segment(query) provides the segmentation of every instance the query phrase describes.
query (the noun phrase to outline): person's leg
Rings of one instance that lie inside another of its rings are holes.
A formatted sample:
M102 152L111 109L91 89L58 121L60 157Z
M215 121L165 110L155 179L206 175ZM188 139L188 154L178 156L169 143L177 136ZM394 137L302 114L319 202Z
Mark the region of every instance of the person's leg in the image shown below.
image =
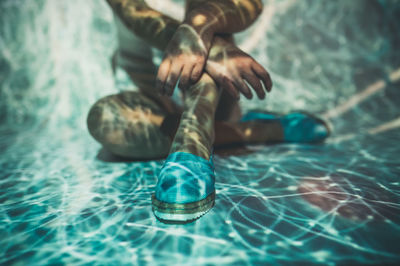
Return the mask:
M90 134L109 151L114 154L122 157L134 159L156 159L166 157L169 152L184 151L208 158L214 138L213 117L215 110L215 103L218 98L218 90L208 77L205 77L187 93L186 107L188 106L183 114L178 107L174 108L179 111L170 112L152 99L138 92L128 91L105 97L96 102L90 110L87 121ZM215 121L215 146L220 146L239 143L250 143L265 142L264 138L269 136L273 139L273 127L255 122L237 123L231 122ZM172 138L174 143L171 150ZM169 105L174 106L172 100Z
M168 111L153 100L145 95L138 92L126 91L115 95L112 95L102 98L93 105L88 114L87 123L90 134L109 151L116 155L127 158L138 159L153 159L165 157L168 153L172 140L171 135L174 133L168 131L170 127L162 125L164 121L168 122L172 119L164 119L170 116L175 117L174 113Z
M185 92L184 99L184 109L181 116L179 112L169 116L164 122L164 132L168 132L173 135L176 130L174 140L171 147L170 153L179 152L187 152L208 159L212 150L212 146L223 146L233 144L257 144L282 141L284 136L281 124L277 121L266 123L254 121L244 122L239 122L241 115L239 103L228 94L221 91L207 74L203 74L199 82L192 86ZM223 97L220 97L221 92Z
M214 129L214 124L215 112L219 101L220 91L212 79L207 74L203 74L199 81L194 85L190 86L188 90L184 92L184 108L176 134L171 148L170 153L179 152L184 152L193 154L204 158L208 160L213 146L215 134Z
M215 129L216 133L215 144L216 147L228 146L234 144L266 144L271 143L282 142L284 138L283 128L278 121L268 123L264 123L255 121L247 122L229 122L219 121L215 123Z
M242 115L241 109L238 101L225 91L222 91L220 99L217 108L215 118L215 140L214 144L216 147L227 146L234 144L259 144L273 142L278 142L283 140L283 129L279 122L262 123L254 121L250 122L240 122Z
M185 109L183 114L170 98L168 105L174 106L174 111L168 110L153 99L140 92L127 91L102 98L93 105L88 114L87 123L90 134L108 150L114 154L127 158L140 159L162 158L171 153L179 151L188 152L205 158L209 157L214 138L214 116L219 97L219 92L213 81L208 75L204 75L199 82L190 88L185 94ZM171 148L172 139L174 140Z
M214 128L214 123L215 113L220 95L220 91L212 79L208 75L204 73L198 82L184 91L184 106L183 110L175 137L171 146L170 152L161 169L152 199L152 208L155 215L160 221L171 223L184 223L192 221L199 218L207 212L213 207L215 200L215 173L212 161L210 158L215 135Z
M214 120L216 109L223 109L227 101L220 100L217 106L219 91L215 84L206 74L202 79L187 92L185 103L185 109L183 113L170 99L164 99L173 111L169 110L149 97L139 92L127 91L118 94L105 97L94 104L90 111L87 119L89 131L94 138L104 146L104 148L116 155L133 159L153 159L164 158L170 153L181 151L191 153L204 158L209 158L213 143L215 147L228 146L234 144L260 144L284 141L284 129L279 121L272 121L267 123L255 121L239 122L236 107L232 108L225 116L225 120ZM228 106L236 106L234 102Z

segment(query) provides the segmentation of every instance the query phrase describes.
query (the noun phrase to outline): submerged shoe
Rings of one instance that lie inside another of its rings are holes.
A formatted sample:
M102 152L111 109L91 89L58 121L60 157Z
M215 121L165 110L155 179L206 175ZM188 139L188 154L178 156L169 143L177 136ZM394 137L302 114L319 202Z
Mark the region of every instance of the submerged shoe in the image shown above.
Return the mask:
M281 115L267 112L263 111L250 111L242 117L241 122L261 120L262 121L279 121L283 127L284 137L283 141L286 142L305 143L320 142L326 139L329 135L330 131L327 125L323 120L316 117L310 114L303 112L293 112L286 115Z
M156 187L155 192L152 196L152 208L156 217L163 222L170 223L184 223L191 222L199 218L213 207L215 200L215 174L211 156L209 161L201 157L185 152L175 152L168 156L161 170Z

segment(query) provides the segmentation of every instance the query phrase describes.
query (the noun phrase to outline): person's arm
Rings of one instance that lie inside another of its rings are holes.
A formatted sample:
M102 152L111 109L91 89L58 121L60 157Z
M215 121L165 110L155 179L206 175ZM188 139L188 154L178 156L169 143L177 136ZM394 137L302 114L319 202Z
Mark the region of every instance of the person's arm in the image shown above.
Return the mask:
M267 91L271 90L272 84L268 72L251 57L235 46L231 35L220 35L215 37L211 45L210 55L208 58L205 70L217 83L221 87L226 90L233 96L237 98L240 92L244 94L247 98L251 97L248 86L243 81L244 78L253 88L259 97L263 97L263 91L260 90L261 87L260 82L261 80ZM107 0L114 11L131 31L148 42L155 47L161 50L165 50L165 44L169 43L174 33L181 23L178 21L148 7L143 0Z
M232 33L240 31L251 25L261 12L263 7L261 0L188 0L185 19L183 23L179 26L172 39L165 50L164 58L158 70L156 87L162 92L171 95L178 80L180 77L179 88L184 89L191 83L195 83L199 78L203 71L214 34L219 33Z
M183 23L193 27L198 32L207 32L207 34L212 36L216 33L232 33L240 31L251 25L263 9L262 1L258 0L241 0L237 1L229 0L188 0L187 3L185 19ZM180 25L173 19L149 7L144 0L106 0L112 9L120 18L124 22L126 26L136 34L158 48L164 50L168 42L162 41L170 38Z
M177 20L171 18L153 9L146 4L144 0L106 0L114 12L128 28L136 35L143 39L151 45L163 51L164 51L168 43L168 42L176 31L180 24Z
M263 4L261 0L187 0L186 15L183 23L191 26L199 32L206 31L211 31L213 34L218 33L224 34L229 33L235 33L243 30L250 26L260 14L263 8Z

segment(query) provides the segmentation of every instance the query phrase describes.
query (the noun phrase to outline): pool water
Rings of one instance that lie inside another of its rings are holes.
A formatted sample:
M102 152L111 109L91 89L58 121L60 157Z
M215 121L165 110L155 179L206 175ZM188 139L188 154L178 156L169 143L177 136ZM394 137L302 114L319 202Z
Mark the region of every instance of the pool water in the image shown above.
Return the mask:
M197 265L330 264L395 264L400 262L400 55L400 1L370 0L310 1L273 0L265 1L265 9L257 22L236 38L241 47L261 62L270 72L274 82L273 92L265 100L241 101L244 110L259 108L279 112L302 109L325 118L332 128L332 135L324 144L314 145L283 144L264 146L251 146L217 151L215 157L217 198L215 207L198 221L184 225L167 225L156 220L151 211L151 196L163 161L134 162L115 160L107 155L89 135L85 123L86 115L91 105L100 97L133 87L122 73L114 80L109 63L110 57L116 45L112 14L105 1L1 0L0 8L0 264L29 265L181 265Z

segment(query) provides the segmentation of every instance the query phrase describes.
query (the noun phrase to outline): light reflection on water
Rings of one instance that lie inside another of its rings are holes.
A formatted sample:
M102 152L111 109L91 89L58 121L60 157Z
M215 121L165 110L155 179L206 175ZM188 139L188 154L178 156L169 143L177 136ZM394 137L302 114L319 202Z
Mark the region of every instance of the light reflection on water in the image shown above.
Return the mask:
M387 77L400 67L399 57L394 48L400 37L394 33L400 25L396 19L400 12L400 5L395 1L342 1L321 4L309 1L268 1L270 10L247 32L240 35L240 42L270 69L274 78L275 89L265 105L273 110L305 109L322 114L364 90L379 79L389 83L349 110L329 120L335 129L330 141L322 145L280 145L247 147L231 155L222 152L214 157L217 174L217 205L206 215L195 223L184 225L166 225L157 221L152 214L150 199L162 161L136 162L109 162L95 158L100 148L88 135L84 123L86 114L91 104L100 97L117 91L109 66L109 58L115 44L111 13L105 3L97 1L1 1L0 76L0 149L2 153L0 160L0 240L1 250L0 263L45 264L152 264L156 261L168 264L262 264L267 262L340 263L371 263L399 261L400 247L396 244L400 239L400 180L399 148L400 136L398 126L400 93L398 80ZM264 107L266 102L243 101L243 108ZM257 32L260 28L268 32L267 36L257 40ZM119 88L127 85L118 81Z

